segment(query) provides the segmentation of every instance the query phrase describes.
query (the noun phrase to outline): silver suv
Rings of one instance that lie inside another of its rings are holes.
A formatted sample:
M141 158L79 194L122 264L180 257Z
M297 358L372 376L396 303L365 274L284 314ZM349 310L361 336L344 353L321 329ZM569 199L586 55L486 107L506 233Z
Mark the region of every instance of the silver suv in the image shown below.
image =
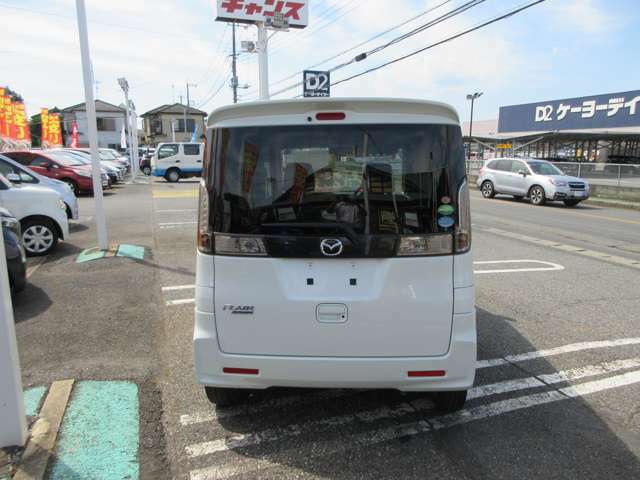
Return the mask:
M563 201L565 205L571 207L575 206L589 197L590 186L586 181L580 178L566 175L552 163L543 160L531 159L502 158L488 161L481 169L476 183L484 198L492 198L497 194L505 194L512 195L517 199L528 198L532 205L544 205L546 201Z

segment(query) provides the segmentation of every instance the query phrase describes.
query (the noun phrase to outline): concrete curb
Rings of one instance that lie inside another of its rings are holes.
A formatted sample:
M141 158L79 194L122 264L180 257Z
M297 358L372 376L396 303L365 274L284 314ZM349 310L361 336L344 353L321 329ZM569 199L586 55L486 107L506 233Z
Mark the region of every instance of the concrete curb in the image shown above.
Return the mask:
M585 203L591 205L601 206L606 207L619 208L635 210L640 210L640 202L623 202L618 200L612 199L594 197L590 197Z
M38 419L33 426L30 437L21 461L14 476L14 480L39 480L43 479L55 447L57 437L75 380L56 381L52 385L44 402Z

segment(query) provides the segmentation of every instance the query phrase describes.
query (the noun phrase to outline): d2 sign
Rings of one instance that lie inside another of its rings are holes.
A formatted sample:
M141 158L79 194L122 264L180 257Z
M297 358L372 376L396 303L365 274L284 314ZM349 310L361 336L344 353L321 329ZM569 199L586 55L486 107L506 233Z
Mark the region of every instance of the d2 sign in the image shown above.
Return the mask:
M305 70L303 73L303 97L330 97L330 72L326 71L313 71Z

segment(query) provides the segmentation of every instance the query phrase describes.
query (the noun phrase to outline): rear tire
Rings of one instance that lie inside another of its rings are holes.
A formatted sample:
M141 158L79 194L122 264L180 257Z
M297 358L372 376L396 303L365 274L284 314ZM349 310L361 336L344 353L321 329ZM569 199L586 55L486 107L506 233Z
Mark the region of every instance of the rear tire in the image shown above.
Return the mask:
M457 391L437 392L434 396L434 402L438 410L444 413L451 413L462 409L465 403L467 395L467 390Z
M491 198L495 197L496 194L494 186L492 182L488 180L485 180L481 185L481 192L483 197L486 198Z
M251 392L250 390L246 389L221 388L215 387L205 387L205 391L209 401L219 407L227 407L240 404L245 403Z
M177 168L173 168L168 170L165 174L165 179L167 182L174 183L178 182L180 179L180 172Z
M146 175L148 176L151 175L151 167L147 165L146 165L142 167L142 172Z
M544 189L541 186L535 185L529 190L529 197L531 205L539 206L543 206L546 201L546 197Z
M564 202L565 206L570 207L574 207L578 205L581 201L582 200L565 200Z

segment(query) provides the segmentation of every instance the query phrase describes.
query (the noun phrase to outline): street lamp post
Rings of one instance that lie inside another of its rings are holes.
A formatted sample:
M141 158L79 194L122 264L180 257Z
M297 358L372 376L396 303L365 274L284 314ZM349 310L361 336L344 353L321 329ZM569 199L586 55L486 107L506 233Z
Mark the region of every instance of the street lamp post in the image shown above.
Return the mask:
M470 161L471 155L471 142L472 134L473 120L474 104L475 100L481 96L484 92L476 92L472 94L467 94L466 98L471 101L470 121L469 130L468 150L467 157Z

